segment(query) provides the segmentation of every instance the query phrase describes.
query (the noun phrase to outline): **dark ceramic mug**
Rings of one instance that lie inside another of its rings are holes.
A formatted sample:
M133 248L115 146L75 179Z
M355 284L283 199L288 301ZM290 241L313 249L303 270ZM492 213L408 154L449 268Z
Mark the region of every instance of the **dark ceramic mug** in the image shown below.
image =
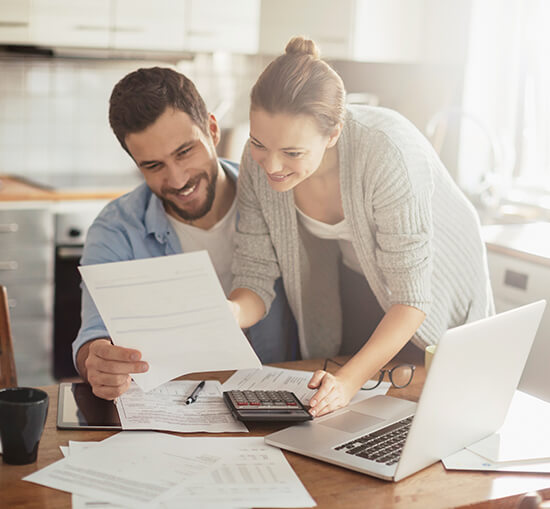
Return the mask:
M0 389L0 436L3 453L3 462L11 464L27 464L36 461L39 442L42 435L47 416L49 400L47 393L39 389L23 387Z

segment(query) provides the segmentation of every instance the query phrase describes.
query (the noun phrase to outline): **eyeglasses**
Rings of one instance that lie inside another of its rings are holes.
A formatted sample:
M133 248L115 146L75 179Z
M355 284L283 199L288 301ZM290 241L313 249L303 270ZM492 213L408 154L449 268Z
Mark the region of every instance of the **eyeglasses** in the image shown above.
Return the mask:
M409 385L413 378L415 370L415 365L411 364L399 364L388 370L384 369L380 369L378 380L370 380L366 382L366 384L361 387L361 390L372 390L379 386L382 382L386 373L388 373L389 380L394 387L399 388L403 388ZM338 366L344 365L332 359L326 358L324 363L323 370L327 372L327 367L330 362Z

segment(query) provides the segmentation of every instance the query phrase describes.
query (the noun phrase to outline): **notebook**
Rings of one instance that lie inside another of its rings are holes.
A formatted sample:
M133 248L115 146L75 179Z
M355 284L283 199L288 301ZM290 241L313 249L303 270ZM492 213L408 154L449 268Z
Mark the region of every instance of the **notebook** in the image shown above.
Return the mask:
M448 330L440 340L418 404L405 400L387 396L376 396L309 422L290 427L266 436L264 441L271 445L387 480L398 481L493 433L502 425L528 356L546 304L543 300Z

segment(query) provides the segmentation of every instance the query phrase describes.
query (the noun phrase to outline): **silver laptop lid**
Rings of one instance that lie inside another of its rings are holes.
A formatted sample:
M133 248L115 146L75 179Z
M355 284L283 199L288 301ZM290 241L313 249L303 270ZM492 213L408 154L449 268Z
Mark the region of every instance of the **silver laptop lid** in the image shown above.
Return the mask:
M439 343L419 401L415 416L395 474L395 480L401 479L491 434L502 425L528 356L546 304L543 300L478 321L448 330Z

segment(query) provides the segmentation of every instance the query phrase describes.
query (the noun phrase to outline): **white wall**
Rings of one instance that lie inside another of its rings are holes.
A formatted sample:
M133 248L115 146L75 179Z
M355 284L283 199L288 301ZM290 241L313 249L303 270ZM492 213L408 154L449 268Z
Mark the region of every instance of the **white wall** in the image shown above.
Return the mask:
M108 102L113 86L126 74L138 68L156 65L167 66L166 62L69 59L44 59L19 57L0 60L0 173L15 174L31 177L64 174L124 175L135 171L134 164L119 145L108 124ZM193 60L179 62L177 68L195 82L209 109L225 113L219 121L224 128L247 121L249 90L265 64L260 57L198 54Z

